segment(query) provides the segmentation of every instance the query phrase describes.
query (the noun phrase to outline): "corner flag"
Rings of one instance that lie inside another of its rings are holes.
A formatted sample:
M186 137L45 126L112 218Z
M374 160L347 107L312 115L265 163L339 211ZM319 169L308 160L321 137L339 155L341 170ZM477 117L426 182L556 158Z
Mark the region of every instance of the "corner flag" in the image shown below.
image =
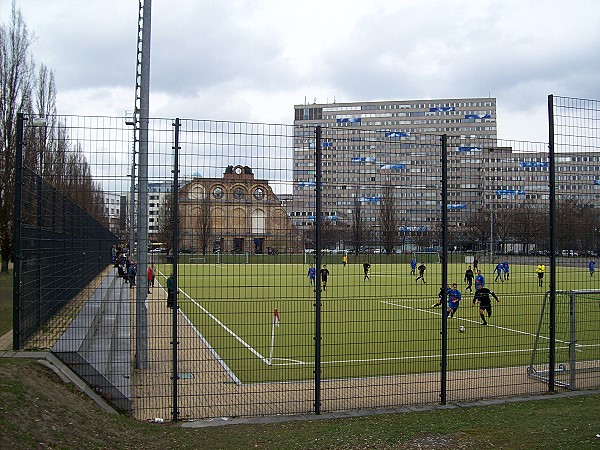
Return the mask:
M273 354L275 335L275 326L279 327L280 320L279 316L278 311L277 309L274 309L271 338L271 342L269 358L267 364L270 365L272 364Z

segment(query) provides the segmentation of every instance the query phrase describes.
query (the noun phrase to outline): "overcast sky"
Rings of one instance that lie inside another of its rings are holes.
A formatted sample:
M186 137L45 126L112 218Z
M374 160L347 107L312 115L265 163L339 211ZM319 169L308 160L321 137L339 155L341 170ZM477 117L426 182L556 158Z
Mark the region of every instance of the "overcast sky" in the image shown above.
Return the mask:
M503 139L547 142L547 94L600 100L600 0L368 0L302 0L152 0L152 16L150 112L151 117L206 119L293 124L293 105L307 102L336 102L483 97L497 97L498 135ZM55 70L59 114L123 116L134 104L138 0L16 0L27 24L36 37L32 49L34 60ZM7 25L10 13L10 0L0 0L0 20Z

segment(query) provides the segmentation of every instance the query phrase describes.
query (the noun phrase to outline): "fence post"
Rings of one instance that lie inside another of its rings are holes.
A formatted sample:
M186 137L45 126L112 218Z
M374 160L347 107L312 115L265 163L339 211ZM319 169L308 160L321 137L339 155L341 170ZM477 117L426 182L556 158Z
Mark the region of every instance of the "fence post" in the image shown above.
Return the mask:
M556 285L555 281L556 269L556 249L555 204L555 168L554 153L555 149L554 132L553 96L551 93L548 97L549 140L549 156L549 207L550 247L550 271L549 288L550 294L549 298L550 302L549 339L549 371L548 388L549 392L554 392L555 388L555 378L554 374L556 353L556 301Z
M172 312L172 365L173 401L172 421L178 421L178 361L177 357L178 345L178 331L177 327L178 309L178 276L177 272L178 260L179 225L178 212L178 193L179 183L178 179L179 169L178 165L179 151L179 139L180 119L176 117L174 125L174 140L173 187L173 201L172 216L173 224L172 228L173 232L173 267L172 272L174 276L174 294Z
M322 133L322 126L317 126L315 131L316 141L316 158L315 162L316 174L316 184L315 188L316 198L315 241L316 271L317 271L315 283L315 334L314 338L315 344L315 368L314 370L315 390L314 411L318 416L321 412L321 403L320 399L321 395L321 276L320 272L321 268L321 254L322 250L321 233L322 216L321 207L321 190L322 167L321 163L322 157L321 143Z
M21 287L20 282L21 272L21 231L22 209L23 162L24 113L17 113L16 143L15 164L15 205L14 209L13 250L14 265L13 272L13 350L18 351L21 347L20 337L21 335L21 307L20 303L21 295Z
M447 398L447 306L448 262L447 254L448 244L448 210L447 206L448 202L447 181L448 181L447 170L447 135L441 135L441 151L442 177L441 181L442 185L442 190L441 194L442 198L441 204L442 212L442 283L441 288L442 296L441 300L442 304L441 353L441 360L440 365L441 369L440 376L440 404L446 404Z

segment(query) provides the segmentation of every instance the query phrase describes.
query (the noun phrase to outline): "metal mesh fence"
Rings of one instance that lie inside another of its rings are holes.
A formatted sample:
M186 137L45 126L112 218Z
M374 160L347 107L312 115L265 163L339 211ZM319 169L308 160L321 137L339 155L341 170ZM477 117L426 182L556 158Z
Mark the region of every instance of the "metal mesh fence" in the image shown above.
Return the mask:
M439 403L547 392L549 385L527 376L553 266L556 290L600 289L590 264L596 256L598 227L598 157L591 146L578 147L575 141L556 154L556 248L551 251L549 156L547 144L410 132L363 129L349 121L337 127L295 126L188 120L151 119L148 136L148 193L140 193L136 178L133 133L123 118L59 117L55 120L66 150L82 157L69 159L74 168L84 162L98 195L79 196L77 201L102 212L100 221L118 241L95 237L89 226L77 221L78 232L114 263L101 265L73 299L61 293L61 310L19 348L50 348L121 409L141 419L163 418L178 419L303 413ZM38 154L34 130L25 131L24 160L47 180L53 171ZM47 266L32 281L40 303L51 286L74 286ZM136 248L139 195L147 195L149 248ZM33 192L23 200L23 213L35 215L38 204L54 214L61 210L48 200L38 203ZM93 258L64 255L62 267L91 267ZM69 175L60 175L51 184L60 192ZM40 261L50 261L51 252L39 247ZM494 292L484 295L474 296L479 284ZM582 350L597 359L596 343ZM137 264L140 252L147 252L143 262ZM576 133L566 130L564 140Z

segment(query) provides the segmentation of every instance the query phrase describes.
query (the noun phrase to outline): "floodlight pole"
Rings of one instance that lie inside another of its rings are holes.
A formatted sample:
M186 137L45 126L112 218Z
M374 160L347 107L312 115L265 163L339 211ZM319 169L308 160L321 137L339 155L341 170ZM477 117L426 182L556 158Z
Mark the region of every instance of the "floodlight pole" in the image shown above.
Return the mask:
M148 324L147 317L148 313L147 300L148 291L147 282L148 238L148 140L149 106L150 52L151 24L151 0L140 0L140 21L138 25L138 59L139 93L136 91L136 107L139 98L139 143L138 166L138 218L137 225L138 229L137 252L138 265L137 270L136 309L136 368L141 369L148 369ZM139 35L141 31L141 54L140 49Z

